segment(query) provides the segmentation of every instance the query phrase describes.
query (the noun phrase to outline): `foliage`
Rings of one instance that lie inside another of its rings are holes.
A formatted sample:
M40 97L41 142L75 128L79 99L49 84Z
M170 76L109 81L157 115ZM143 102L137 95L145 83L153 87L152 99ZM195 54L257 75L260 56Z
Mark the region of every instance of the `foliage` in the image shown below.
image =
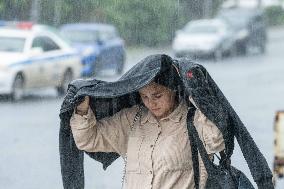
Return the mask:
M142 1L140 0L120 0L122 1L117 1L111 6L107 6L105 10L106 18L110 22L115 24L122 33L123 37L128 39L128 42L132 44L143 44L151 46L166 42L170 40L173 34L177 24L177 17L176 15L177 7L176 3L171 0L163 0L163 4L157 1L147 0Z
M5 1L0 1L0 20L20 20L18 19L25 20L29 20L30 15L30 11L31 3L29 0L3 0Z
M284 24L284 11L282 7L280 6L270 6L272 7L267 7L265 10L265 14L267 21L268 25L273 26L273 25L277 25Z
M142 0L84 0L80 1L68 0L2 0L0 3L0 20L29 20L31 17L35 21L45 24L56 26L66 23L79 22L100 22L113 24L118 28L119 32L129 45L141 45L154 46L169 43L172 39L176 30L181 28L186 23L192 19L202 18L204 14L203 7L205 0ZM214 10L218 7L218 5L221 0L215 0L213 4ZM32 17L32 11L37 14L36 18ZM35 2L37 2L38 6L35 6Z

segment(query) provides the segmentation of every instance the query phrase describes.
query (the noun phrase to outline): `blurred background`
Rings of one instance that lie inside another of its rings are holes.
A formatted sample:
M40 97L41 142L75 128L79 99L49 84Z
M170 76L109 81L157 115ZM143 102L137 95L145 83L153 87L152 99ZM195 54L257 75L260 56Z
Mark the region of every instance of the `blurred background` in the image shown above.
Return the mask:
M58 141L59 125L59 110L70 81L80 78L84 79L93 78L109 81L116 80L139 61L148 55L158 53L165 53L175 58L186 57L197 63L204 65L237 112L251 134L275 175L276 189L284 188L284 120L283 112L284 76L284 0L152 0L86 0L82 1L60 0L0 0L0 162L0 186L5 189L56 189L63 188L61 177ZM108 189L121 189L123 162L120 158L104 172L102 165L86 156L85 161L85 188ZM246 163L237 145L232 160L233 165L242 170L253 181Z

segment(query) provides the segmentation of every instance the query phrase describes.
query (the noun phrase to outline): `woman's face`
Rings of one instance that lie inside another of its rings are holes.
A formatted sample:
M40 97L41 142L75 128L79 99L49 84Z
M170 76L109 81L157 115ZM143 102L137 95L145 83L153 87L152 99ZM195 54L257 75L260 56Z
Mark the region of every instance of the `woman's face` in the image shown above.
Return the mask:
M177 104L177 103L175 99L175 92L166 87L162 85L160 85L154 82L151 83L138 91L144 104L154 116L158 119L164 118L165 117L169 115L175 108Z

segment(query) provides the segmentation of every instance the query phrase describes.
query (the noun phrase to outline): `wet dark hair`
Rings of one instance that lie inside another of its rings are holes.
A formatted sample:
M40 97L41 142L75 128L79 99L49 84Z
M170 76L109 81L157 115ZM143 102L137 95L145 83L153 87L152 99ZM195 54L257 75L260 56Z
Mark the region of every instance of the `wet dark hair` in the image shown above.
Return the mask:
M177 102L181 101L179 100L183 98L184 98L184 91L182 86L183 86L181 78L178 72L178 68L176 65L175 66L173 61L169 56L165 56L167 57L162 58L162 64L160 73L154 78L154 82L158 84L162 85L174 91L176 95L175 96Z
M158 84L162 85L169 88L170 89L175 91L179 91L178 90L182 83L177 69L178 68L173 65L173 61L170 57L166 56L168 57L163 57L162 60L161 64L162 64L160 73L155 77L154 82Z

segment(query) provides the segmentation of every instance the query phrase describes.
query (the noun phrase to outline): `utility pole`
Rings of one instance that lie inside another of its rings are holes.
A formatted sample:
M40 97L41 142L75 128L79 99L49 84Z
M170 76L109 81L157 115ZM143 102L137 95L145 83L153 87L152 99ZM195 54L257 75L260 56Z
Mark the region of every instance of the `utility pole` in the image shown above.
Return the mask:
M258 0L258 2L257 7L260 8L262 4L262 0Z
M61 20L61 14L62 0L56 0L54 6L54 11L53 24L54 26L58 26L60 24Z
M212 0L203 0L203 17L206 18L210 18L212 16L212 12L213 4Z
M171 38L174 38L175 34L175 30L179 27L179 21L178 23L179 19L179 14L180 0L178 0L175 4L175 12L173 22L171 29L171 34L172 32Z
M234 0L236 8L237 7L241 6L239 4L239 0Z
M32 0L31 10L30 15L30 20L36 23L40 20L40 13L39 15L40 9L39 11L40 7L40 0Z

